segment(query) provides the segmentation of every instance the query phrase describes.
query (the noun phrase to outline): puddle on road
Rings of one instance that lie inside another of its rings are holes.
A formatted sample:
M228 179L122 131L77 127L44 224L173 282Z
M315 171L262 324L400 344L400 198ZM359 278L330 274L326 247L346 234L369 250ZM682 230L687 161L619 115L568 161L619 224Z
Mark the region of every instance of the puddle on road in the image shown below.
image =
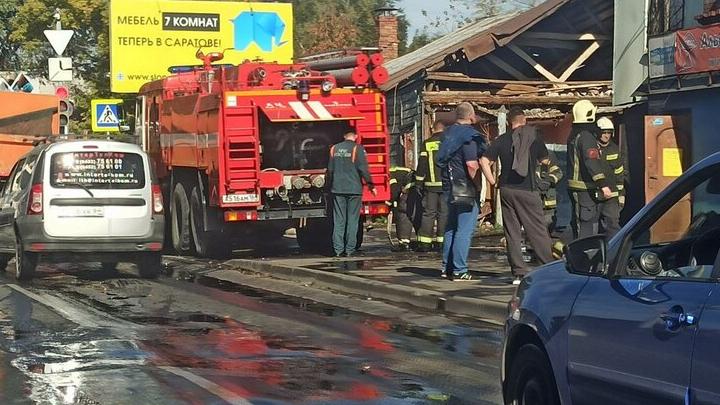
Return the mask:
M502 333L500 329L482 325L466 326L460 325L444 328L425 328L400 321L381 319L340 307L330 305L311 300L274 293L207 277L200 277L196 283L206 286L259 299L263 302L290 306L304 311L328 317L340 318L362 324L370 324L380 331L423 340L438 345L445 350L455 353L471 355L483 359L494 359L499 356L500 344L502 340Z

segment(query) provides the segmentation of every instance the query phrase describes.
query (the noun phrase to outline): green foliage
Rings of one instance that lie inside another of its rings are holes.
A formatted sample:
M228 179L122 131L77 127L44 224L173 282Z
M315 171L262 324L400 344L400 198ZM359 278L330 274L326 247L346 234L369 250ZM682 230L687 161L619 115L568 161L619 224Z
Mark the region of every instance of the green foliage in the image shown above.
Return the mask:
M20 0L2 0L0 3L0 70L17 70L19 61L17 54L20 44L19 42L10 40L10 35L12 31L11 20L15 16Z

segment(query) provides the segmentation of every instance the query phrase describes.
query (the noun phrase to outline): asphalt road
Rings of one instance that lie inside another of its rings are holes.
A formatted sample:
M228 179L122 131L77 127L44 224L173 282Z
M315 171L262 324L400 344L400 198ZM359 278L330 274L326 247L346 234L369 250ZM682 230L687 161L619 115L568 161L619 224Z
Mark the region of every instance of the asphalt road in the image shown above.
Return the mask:
M117 274L105 273L95 264L39 266L37 279L19 285L10 275L0 276L0 404L264 404L287 403L338 404L372 403L403 404L443 403L454 404L500 404L499 359L501 332L497 327L473 321L419 313L401 320L390 306L347 296L334 305L239 286L204 283L202 278L187 276L214 264L198 260L173 261L166 274L156 281L139 280L133 266L121 266ZM238 252L237 257L248 257L252 252ZM373 311L362 310L369 304L377 305Z

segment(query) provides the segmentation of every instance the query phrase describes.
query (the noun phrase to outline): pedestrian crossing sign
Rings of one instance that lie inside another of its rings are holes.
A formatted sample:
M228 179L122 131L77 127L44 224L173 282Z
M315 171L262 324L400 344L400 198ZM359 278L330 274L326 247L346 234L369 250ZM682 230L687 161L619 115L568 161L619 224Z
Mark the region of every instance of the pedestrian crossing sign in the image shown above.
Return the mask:
M92 130L95 132L120 132L120 106L124 101L120 99L95 99L91 101Z

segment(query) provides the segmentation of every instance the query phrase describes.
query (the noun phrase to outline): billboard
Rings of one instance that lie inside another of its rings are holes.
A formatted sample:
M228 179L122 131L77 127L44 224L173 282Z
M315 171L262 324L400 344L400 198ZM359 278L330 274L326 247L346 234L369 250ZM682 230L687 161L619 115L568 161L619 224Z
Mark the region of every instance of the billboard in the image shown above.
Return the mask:
M708 26L679 31L676 33L675 50L675 59L676 69L678 74L686 74L707 72L720 70L720 25L717 24Z
M293 57L293 21L291 4L168 0L112 0L110 10L110 45L111 91L118 93L136 93L144 83L167 76L169 67L202 64L195 56L198 49L206 53L225 50L225 59L219 63L237 64L249 59L285 63L291 62Z
M675 32L659 37L648 38L649 60L649 78L655 78L669 76L673 76L676 74L675 61Z

